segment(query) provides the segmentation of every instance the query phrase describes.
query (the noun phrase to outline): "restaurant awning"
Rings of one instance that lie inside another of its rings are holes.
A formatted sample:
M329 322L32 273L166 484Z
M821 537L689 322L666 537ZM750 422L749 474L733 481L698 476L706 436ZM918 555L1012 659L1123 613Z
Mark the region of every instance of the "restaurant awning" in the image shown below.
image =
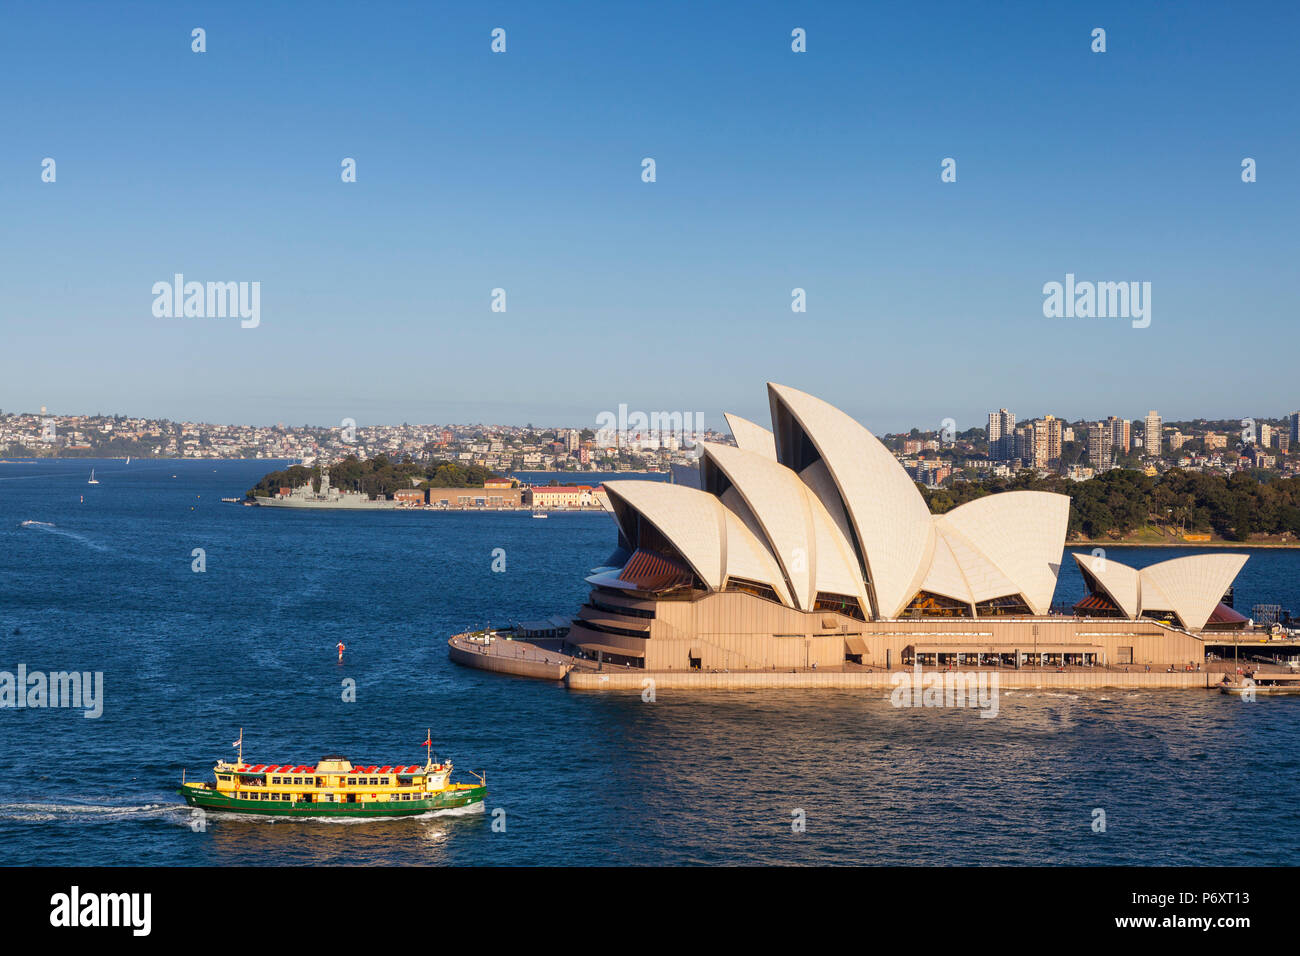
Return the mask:
M854 635L844 637L846 653L861 656L866 654L866 645L863 637Z

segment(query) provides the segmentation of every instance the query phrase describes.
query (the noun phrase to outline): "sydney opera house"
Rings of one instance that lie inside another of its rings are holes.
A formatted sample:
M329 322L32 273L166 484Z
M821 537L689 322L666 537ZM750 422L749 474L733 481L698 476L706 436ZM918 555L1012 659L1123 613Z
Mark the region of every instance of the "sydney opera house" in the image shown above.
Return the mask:
M828 403L794 388L768 384L772 430L733 415L726 416L737 446L703 443L698 486L620 479L605 484L619 534L616 556L589 576L590 596L570 628L568 641L590 657L646 670L778 668L968 664L1181 667L1204 660L1205 632L1241 626L1245 620L1221 602L1246 557L1214 554L1168 560L1139 571L1100 556L1075 556L1089 593L1070 610L1053 613L1052 601L1064 552L1070 498L1038 491L994 493L935 516L900 463L866 428Z

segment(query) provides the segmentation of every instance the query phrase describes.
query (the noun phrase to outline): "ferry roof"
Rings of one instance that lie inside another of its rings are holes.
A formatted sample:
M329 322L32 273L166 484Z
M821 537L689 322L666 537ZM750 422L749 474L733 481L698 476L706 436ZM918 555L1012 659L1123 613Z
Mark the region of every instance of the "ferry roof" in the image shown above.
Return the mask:
M356 766L347 771L320 771L313 765L281 765L271 764L241 765L234 767L235 772L243 774L313 774L326 772L335 773L366 774L386 774L390 773L404 775L422 772L423 768L419 765Z

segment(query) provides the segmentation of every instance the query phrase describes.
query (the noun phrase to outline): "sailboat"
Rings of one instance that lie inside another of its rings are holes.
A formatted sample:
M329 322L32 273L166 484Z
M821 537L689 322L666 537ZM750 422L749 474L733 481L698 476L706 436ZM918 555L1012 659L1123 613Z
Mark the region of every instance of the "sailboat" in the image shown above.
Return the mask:
M88 480L88 484L96 485L100 482L94 477L94 470L93 467L90 476Z
M129 466L131 459L129 455L128 455L126 459L125 465Z

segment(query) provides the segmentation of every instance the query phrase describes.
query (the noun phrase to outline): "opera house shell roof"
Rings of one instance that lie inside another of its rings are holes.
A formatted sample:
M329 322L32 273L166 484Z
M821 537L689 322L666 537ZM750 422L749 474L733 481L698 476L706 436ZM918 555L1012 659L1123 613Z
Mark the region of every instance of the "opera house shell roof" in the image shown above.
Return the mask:
M737 446L703 442L699 488L650 481L614 480L605 484L626 558L621 568L604 570L588 580L603 586L650 592L688 586L711 591L748 590L798 610L836 609L864 620L892 619L919 614L971 617L1048 613L1063 553L1070 502L1066 495L1016 490L987 496L933 516L917 487L893 454L869 431L843 412L806 392L769 383L772 429L730 414L726 416ZM1161 579L1156 586L1181 595L1181 585Z
M1205 554L1178 558L1137 569L1096 554L1085 555L1076 553L1074 557L1092 594L1108 599L1109 605L1127 619L1173 615L1182 627L1192 630L1201 630L1220 606L1220 599L1248 559L1243 554Z

